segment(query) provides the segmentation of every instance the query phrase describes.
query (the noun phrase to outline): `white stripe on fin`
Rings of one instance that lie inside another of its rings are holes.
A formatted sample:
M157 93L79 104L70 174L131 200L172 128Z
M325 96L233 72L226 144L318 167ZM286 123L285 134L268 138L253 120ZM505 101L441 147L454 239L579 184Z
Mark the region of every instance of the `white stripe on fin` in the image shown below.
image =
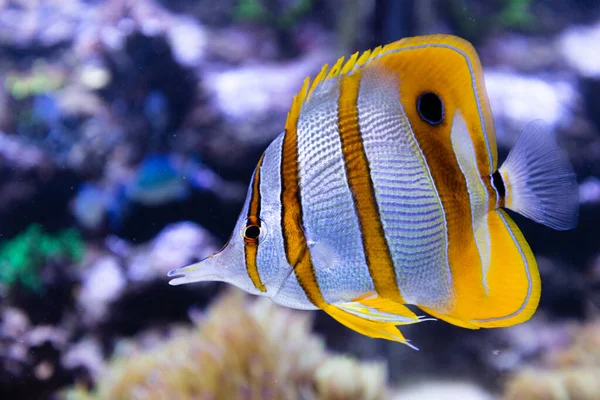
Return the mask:
M472 320L471 323L481 324L484 323L491 323L512 318L520 314L530 302L532 291L533 282L532 281L532 274L530 268L532 268L519 241L515 236L515 234L506 219L503 210L491 211L498 215L502 221L512 240L517 248L523 263L527 281L528 283L526 296L518 310L508 315L484 319ZM538 268L534 264L533 268ZM539 283L539 276L538 281Z
M458 111L454 117L451 133L452 146L460 168L466 180L470 203L470 207L472 216L472 231L475 239L475 243L482 263L482 283L487 295L489 292L487 278L487 274L489 270L491 261L491 256L490 239L487 220L488 206L488 193L478 170L476 156L472 141L464 119Z
M367 319L376 321L393 323L397 325L404 325L427 321L434 321L437 319L423 316L416 316L414 317L399 315L379 310L373 307L368 306L358 302L347 302L343 303L338 303L334 305L351 314Z

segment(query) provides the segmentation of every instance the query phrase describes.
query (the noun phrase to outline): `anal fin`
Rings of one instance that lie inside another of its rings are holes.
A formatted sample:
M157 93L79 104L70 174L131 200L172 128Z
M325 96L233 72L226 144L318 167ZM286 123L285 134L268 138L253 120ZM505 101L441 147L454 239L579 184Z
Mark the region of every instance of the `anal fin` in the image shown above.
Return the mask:
M417 323L422 320L406 306L397 302L382 298L375 295L368 295L354 300L356 301L335 304L340 308L349 313L371 320L393 323L395 325L403 325Z
M476 330L480 328L479 326L470 323L454 317L440 313L435 311L430 308L423 306L419 306L420 309L434 317L449 323L463 328Z
M396 326L421 322L425 319L420 318L404 305L396 302L370 295L371 296L364 296L354 301L327 305L324 309L330 316L342 324L368 337L385 339L398 342L403 343L417 350L419 350L407 341Z
M535 259L524 237L512 219L502 209L496 209L487 214L487 224L485 228L489 233L490 248L489 253L490 265L486 274L473 268L482 268L475 263L468 265L472 270L470 274L464 273L469 269L463 268L463 276L457 274L454 281L455 293L452 309L442 311L437 311L418 305L424 311L440 319L455 325L469 329L507 327L527 321L536 310L540 297L540 278ZM471 259L475 258L471 253L475 245L473 241L472 249L465 252Z

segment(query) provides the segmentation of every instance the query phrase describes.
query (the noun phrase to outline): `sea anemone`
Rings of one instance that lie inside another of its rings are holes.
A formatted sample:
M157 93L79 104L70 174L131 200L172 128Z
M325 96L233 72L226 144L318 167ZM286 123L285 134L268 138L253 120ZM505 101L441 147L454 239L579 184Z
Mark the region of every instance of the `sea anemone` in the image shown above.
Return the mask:
M354 399L375 400L387 398L386 366L378 363L361 363L349 357L332 355L327 352L322 339L312 334L310 314L279 307L267 298L250 301L239 291L231 290L214 303L195 327L186 329L152 349L138 349L125 355L116 356L110 363L106 373L100 376L93 391L77 388L69 391L66 397L70 400L115 399L262 399L312 399L335 400Z

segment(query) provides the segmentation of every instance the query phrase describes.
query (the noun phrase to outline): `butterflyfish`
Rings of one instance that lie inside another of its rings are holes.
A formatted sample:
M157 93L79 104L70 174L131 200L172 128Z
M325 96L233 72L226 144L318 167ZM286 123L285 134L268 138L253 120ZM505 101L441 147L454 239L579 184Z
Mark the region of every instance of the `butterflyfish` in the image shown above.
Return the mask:
M222 250L195 264L169 271L172 285L203 281L225 281L253 294L267 296L280 305L305 310L320 309L345 326L367 336L401 342L412 347L397 327L436 318L469 329L506 327L528 321L538 306L541 288L536 260L525 238L505 209L509 209L556 230L574 229L578 219L578 189L573 168L550 130L538 120L527 124L505 162L498 168L497 146L492 114L484 83L482 67L476 51L469 42L451 35L432 35L405 39L339 60L330 68L326 64L314 79L307 78L292 103L283 132L268 146L254 170L247 197L231 238ZM420 309L432 318L415 314Z

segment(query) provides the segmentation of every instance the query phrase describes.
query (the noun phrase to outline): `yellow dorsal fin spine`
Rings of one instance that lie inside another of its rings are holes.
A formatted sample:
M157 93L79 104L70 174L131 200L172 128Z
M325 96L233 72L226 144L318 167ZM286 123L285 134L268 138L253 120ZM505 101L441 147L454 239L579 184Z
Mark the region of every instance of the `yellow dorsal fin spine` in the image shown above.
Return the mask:
M340 57L330 70L326 78L324 79L327 80L332 79L338 76L342 68L344 60L344 57Z
M345 57L340 57L330 69L328 64L325 64L315 78L311 82L310 77L306 78L300 92L295 96L287 118L286 128L291 126L290 121L297 121L302 107L322 85L326 81L342 76L350 74L357 69L363 67L389 48L392 48L397 42L384 46L379 46L372 50L367 50L362 53L356 52L344 63Z
M329 66L328 64L325 64L322 68L317 76L316 76L311 85L307 97L310 98L315 90L319 87L320 83L324 80L328 70Z
M370 60L371 54L371 50L366 50L368 51L363 52L361 56L358 59L356 63L356 67L360 68L361 67L367 62Z
M344 65L341 71L341 75L343 75L347 74L353 70L356 64L356 62L358 58L359 52L355 52L351 57Z
M382 46L377 46L376 48L372 50L371 55L369 59L369 61L372 60L378 56L382 51Z
M304 81L303 85L298 94L295 95L293 99L292 104L288 113L285 128L287 130L291 129L295 125L295 121L297 121L303 104L305 100L307 95L310 82L310 77L307 77Z

